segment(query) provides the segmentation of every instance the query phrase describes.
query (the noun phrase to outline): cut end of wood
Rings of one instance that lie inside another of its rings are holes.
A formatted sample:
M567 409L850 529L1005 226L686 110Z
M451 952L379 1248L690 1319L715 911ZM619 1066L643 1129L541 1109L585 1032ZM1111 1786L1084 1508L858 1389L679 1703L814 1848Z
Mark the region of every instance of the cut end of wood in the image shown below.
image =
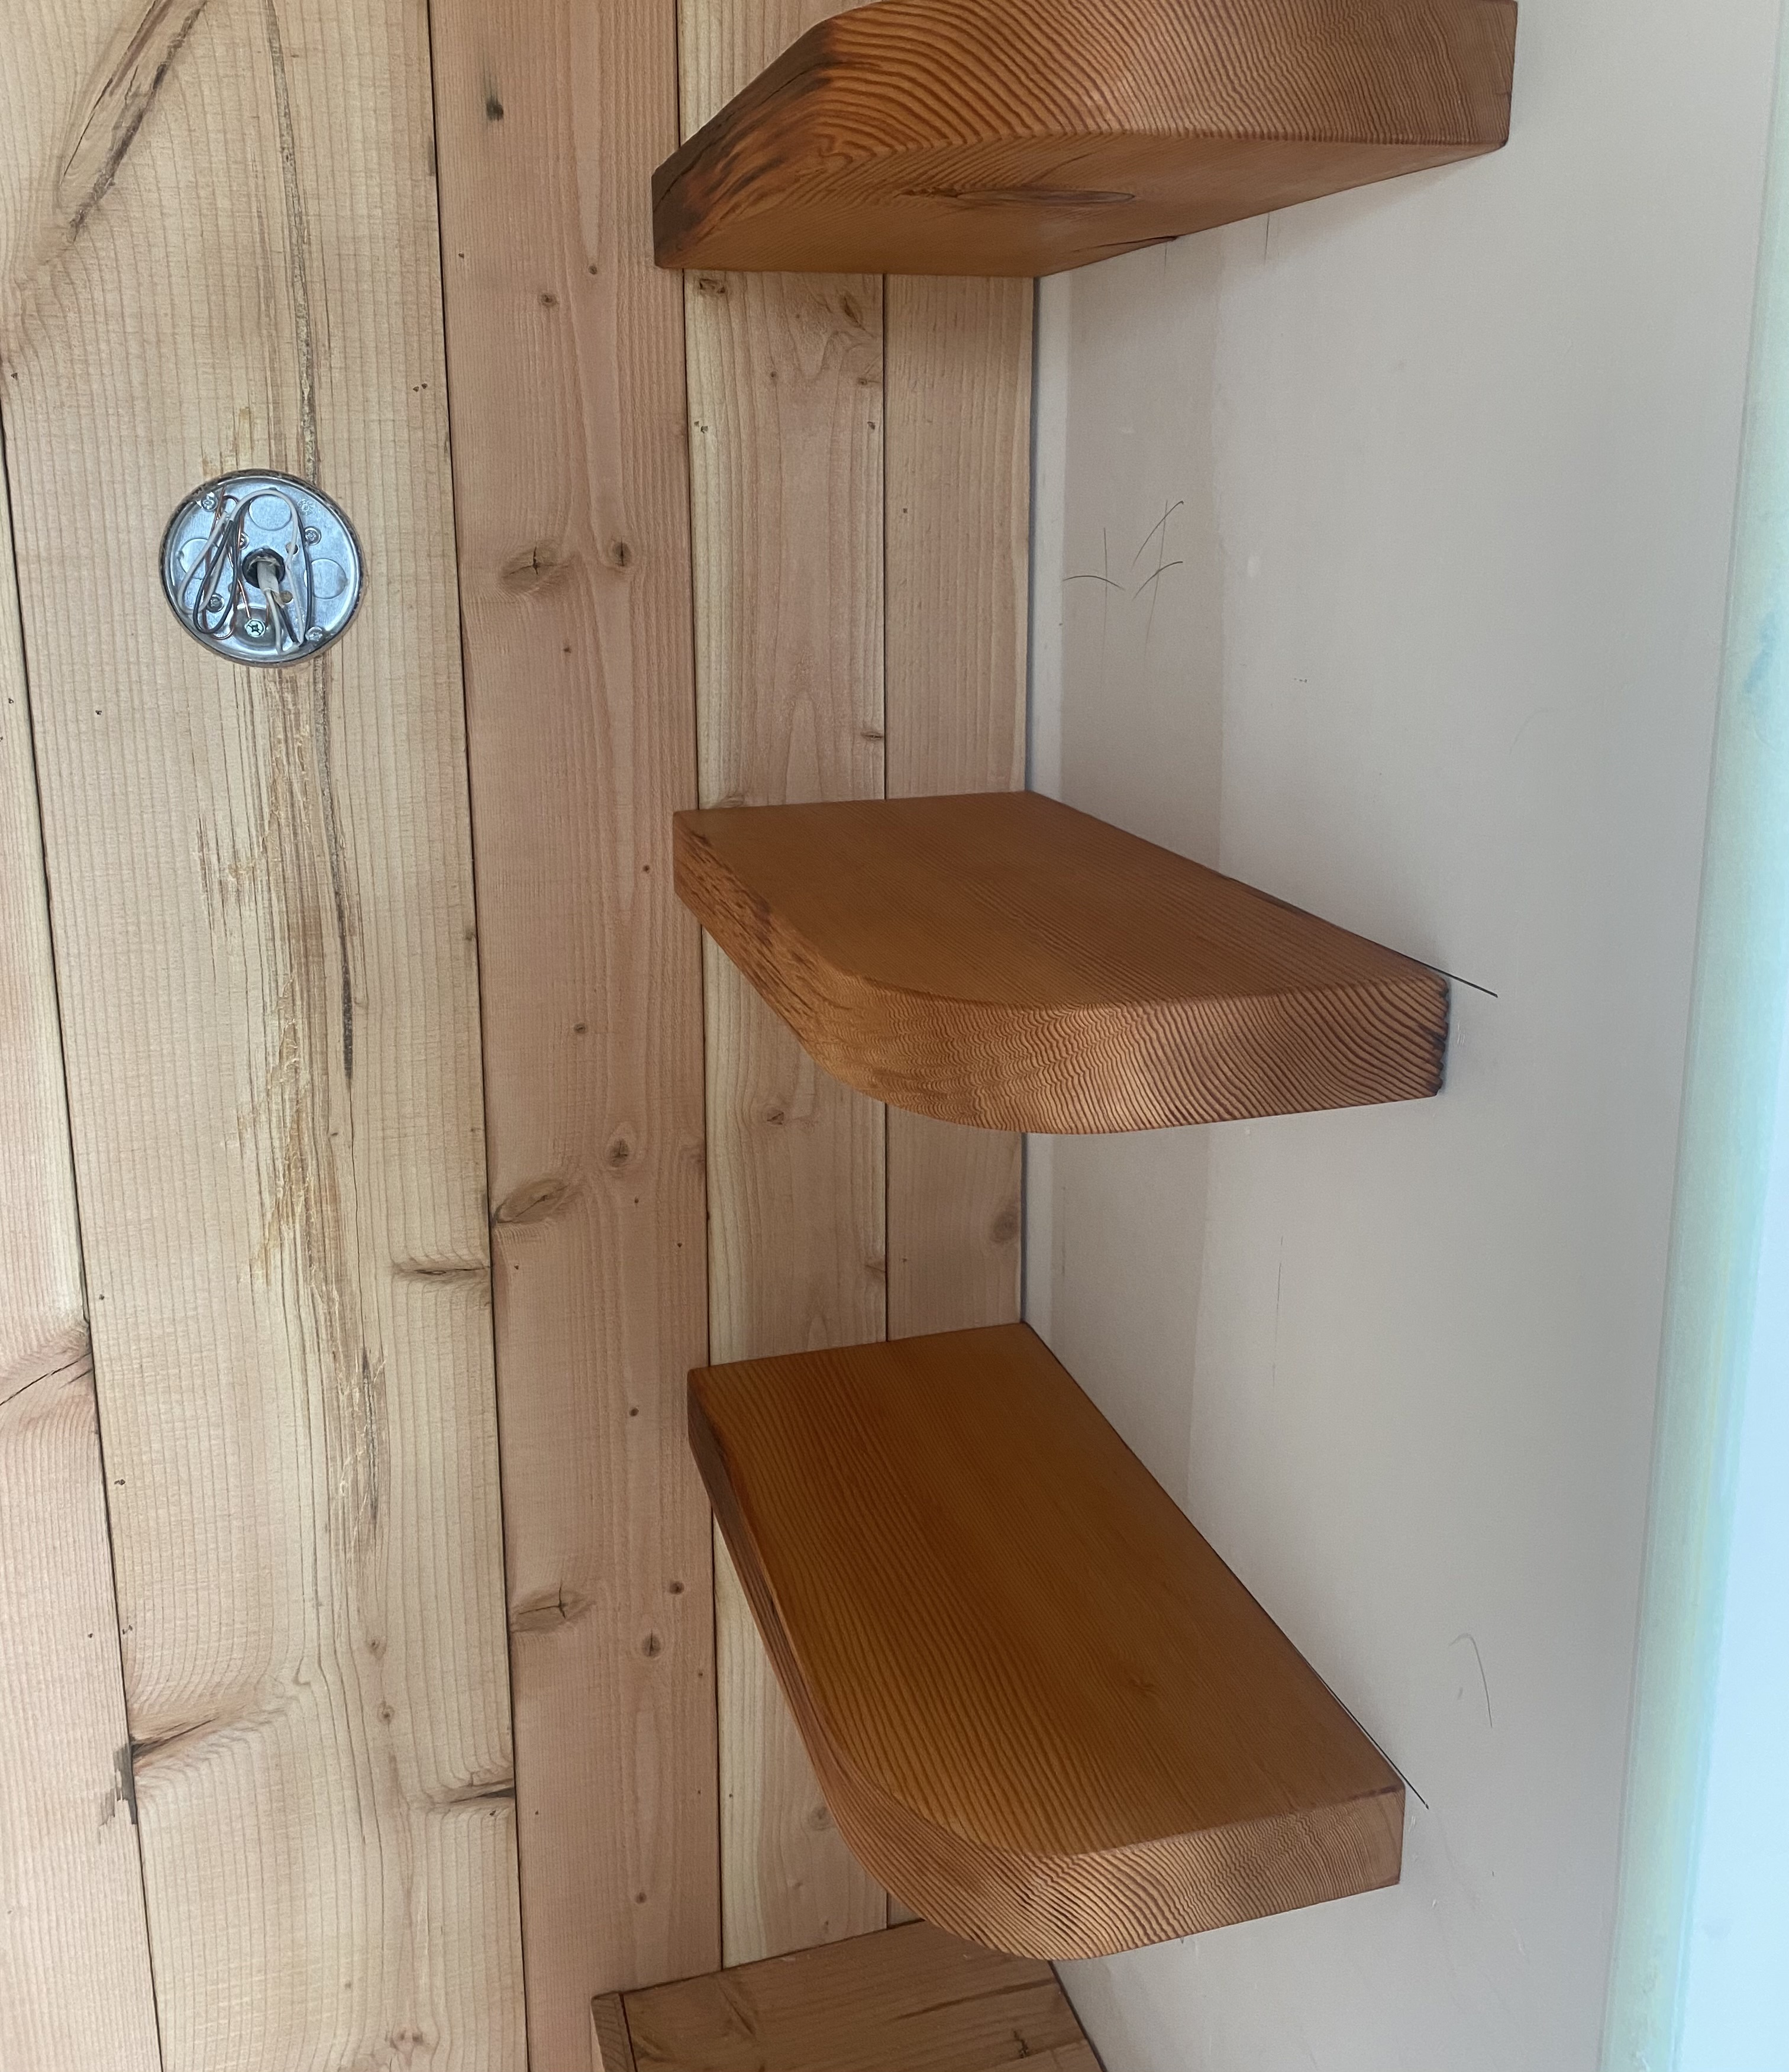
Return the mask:
M1098 2072L1097 2062L1059 1984L1047 1967L977 1947L919 1922L625 1995L625 2015L642 2062L661 2072L987 2072L1023 2063L1026 2072ZM631 2072L631 2056L624 2067L605 2062L601 2072Z
M1508 137L1516 14L1509 0L873 0L812 29L656 171L653 183L655 251L660 266L727 269L996 275L1044 275L1306 199L1496 150Z
M678 894L817 1062L858 1091L940 1121L1050 1134L1126 1131L1424 1098L1441 1090L1448 1021L1447 981L1425 966L1038 794L1005 793L680 813L676 821Z
M904 1903L952 1932L1018 1955L1054 1960L1096 1956L1394 1884L1400 1873L1404 1791L1397 1774L1033 1332L1014 1325L694 1370L690 1379L691 1441L727 1544L839 1830L866 1866Z
M596 1997L591 2003L590 2072L636 2072L622 1995L616 1993Z

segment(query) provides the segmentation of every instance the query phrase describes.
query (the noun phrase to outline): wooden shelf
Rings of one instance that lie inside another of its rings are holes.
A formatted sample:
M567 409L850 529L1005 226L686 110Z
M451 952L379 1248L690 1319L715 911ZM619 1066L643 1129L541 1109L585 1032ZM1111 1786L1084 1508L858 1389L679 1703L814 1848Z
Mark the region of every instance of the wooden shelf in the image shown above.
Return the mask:
M677 892L817 1062L845 1083L897 1106L940 1120L993 1128L1059 1133L1133 1130L1424 1097L1440 1090L1447 1022L1446 982L1428 968L1039 795L1006 794L694 812L676 816Z
M1095 1956L1396 1883L1400 1867L1403 1791L1396 1774L1033 1333L1015 1325L695 1370L690 1379L691 1442L732 1555L839 1830L864 1864L907 1905L952 1932L1020 1955L1055 1960Z
M659 1986L603 1996L593 2004L593 2072L1019 2072L1019 2061L1039 2072L1100 2072L1099 2064L1059 1984L1047 1966L972 1946L921 1922Z
M756 270L1034 275L1055 273L1137 246L1495 149L1507 138L1516 13L1514 0L876 0L814 27L659 169L653 183L655 250L661 266Z

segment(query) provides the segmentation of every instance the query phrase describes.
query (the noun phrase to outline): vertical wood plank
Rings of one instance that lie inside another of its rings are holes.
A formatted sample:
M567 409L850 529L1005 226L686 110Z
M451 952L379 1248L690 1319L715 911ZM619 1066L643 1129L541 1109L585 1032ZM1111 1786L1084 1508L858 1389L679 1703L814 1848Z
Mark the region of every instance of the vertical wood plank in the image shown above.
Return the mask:
M170 2072L258 2072L389 2062L517 2072L524 2057L471 893L424 10L405 0L197 0L178 8L88 0L2 0L0 28L11 76L0 142L0 353L93 1339L107 1454L125 1673L162 2043ZM195 482L231 466L271 463L323 481L366 541L368 594L348 639L302 668L251 673L208 655L182 633L160 596L157 546L167 513Z
M0 1187L0 2066L38 2072L151 2072L159 2063L103 1482L85 1314L10 522L0 482L0 1145L5 1147L5 1182Z
M685 1440L684 1377L706 1348L700 931L673 897L670 817L696 797L696 761L681 283L652 267L647 196L652 166L676 145L676 14L656 2L434 0L444 263L478 889L529 2025L534 2072L560 2072L587 2052L592 1996L709 1969L720 1955L710 1519Z
M705 805L879 796L882 790L882 283L875 277L689 276L686 293L701 802ZM816 1071L782 1026L710 944L705 961L709 1161L711 1349L716 1360L882 1337L886 1326L883 1111ZM725 1553L717 1547L717 1641L720 1698L723 1950L732 1965L882 1926L886 1903L837 1837ZM686 135L806 27L836 10L820 0L681 0L679 65Z
M892 797L1017 789L1024 783L1033 287L1030 281L890 278L886 283L887 792ZM1016 1135L969 1130L891 1109L888 1117L889 1335L899 1337L1010 1322L1018 1317L1022 1145Z

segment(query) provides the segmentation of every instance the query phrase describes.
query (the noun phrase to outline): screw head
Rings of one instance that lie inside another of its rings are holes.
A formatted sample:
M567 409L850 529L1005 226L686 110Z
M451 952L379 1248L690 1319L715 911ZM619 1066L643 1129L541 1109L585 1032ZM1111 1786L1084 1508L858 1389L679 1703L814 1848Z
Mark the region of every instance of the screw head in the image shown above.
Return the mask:
M199 500L201 508L208 511L216 509L218 500L216 493L207 493Z
M265 621L259 618L251 618L245 621L245 631L251 638L258 639L265 637L268 629Z
M307 525L303 528L302 537L306 545L315 546L320 543L322 536L320 530L314 525Z

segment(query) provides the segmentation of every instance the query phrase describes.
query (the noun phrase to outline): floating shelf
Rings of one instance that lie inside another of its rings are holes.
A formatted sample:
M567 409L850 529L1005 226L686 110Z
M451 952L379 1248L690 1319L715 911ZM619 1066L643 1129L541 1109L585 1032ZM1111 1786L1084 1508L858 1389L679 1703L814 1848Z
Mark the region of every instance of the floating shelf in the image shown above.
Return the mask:
M1034 1334L1017 1324L697 1370L690 1377L691 1443L734 1559L839 1831L862 1863L904 1902L941 1927L1005 1951L1051 1960L1096 1956L1396 1883L1400 1869L1403 1789L1396 1774Z
M1143 245L1496 149L1507 139L1516 16L1515 0L878 0L835 15L808 31L659 169L653 181L655 253L663 267L1023 276L1053 273Z
M679 895L820 1065L862 1092L939 1120L1001 1129L1063 1133L1133 1130L1425 1097L1440 1090L1449 1010L1446 981L1426 967L1036 793L707 810L677 816L675 853Z
M657 1987L603 1996L593 2004L594 2072L1018 2072L1020 2061L1040 2072L1100 2072L1099 2064L1057 1980L1047 1966L972 1946L921 1922Z

